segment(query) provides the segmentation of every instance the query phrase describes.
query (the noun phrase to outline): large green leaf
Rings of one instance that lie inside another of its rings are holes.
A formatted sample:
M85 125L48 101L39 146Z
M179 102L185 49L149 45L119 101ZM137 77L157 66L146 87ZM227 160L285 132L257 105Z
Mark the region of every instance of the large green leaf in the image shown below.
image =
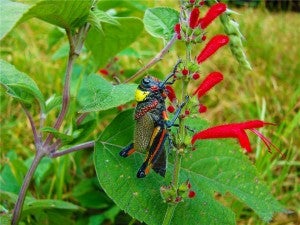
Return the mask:
M83 108L79 112L87 112L105 110L111 108L113 108L126 103L134 99L134 92L137 86L134 84L126 84L114 85L107 81L99 75L96 74L92 74L84 78L81 88L78 95L78 99Z
M151 8L146 10L143 20L145 27L146 31L152 35L152 36L162 38L166 40L170 40L172 37L174 33L174 26L179 20L179 12L171 8L163 7L158 7L154 8Z
M71 0L73 1L65 0L45 0L39 1L35 4L31 5L27 5L6 0L1 0L0 3L1 9L3 20L0 24L0 40L16 25L34 17L42 20L49 23L66 29L73 29L81 26L87 21L90 11L92 4L92 0Z
M268 192L266 186L259 182L255 168L243 153L239 151L239 148L230 141L205 141L197 143L197 150L185 156L182 163L182 167L180 173L180 181L183 182L189 179L192 185L192 189L196 192L196 197L192 199L187 199L183 203L179 203L174 214L172 224L235 224L234 215L232 211L221 204L214 197L215 192L223 194L230 192L257 212L261 218L267 221L271 219L273 213L282 211L282 207ZM163 219L167 208L167 204L163 203L159 190L161 186L168 185L171 180L171 176L173 165L170 161L165 179L161 177L152 171L146 178L140 179L136 178L136 173L143 161L144 155L137 153L125 159L120 157L118 153L124 146L132 141L132 136L134 123L132 113L132 111L125 111L115 118L115 119L105 130L100 136L95 147L95 165L99 182L108 195L114 200L119 207L127 212L133 217L148 224L162 224ZM200 119L197 121L186 119L190 124L192 128L202 129L208 125Z
M8 0L1 0L0 3L1 22L0 25L0 40L13 28L22 17L29 7L30 6L20 3L16 2L12 2Z
M99 68L107 63L109 59L116 55L119 52L127 47L134 42L141 32L143 28L142 22L137 18L116 18L115 20L118 24L109 23L107 22L102 24L102 31L96 28L91 28L89 32L85 43L88 49L92 52L94 59L96 67ZM102 16L99 20L103 20Z
M35 82L29 76L24 73L21 72L14 67L14 66L3 60L0 60L0 69L1 67L0 76L0 84L5 85L3 86L7 89L7 93L18 100L28 104L32 104L32 102L35 98L38 101L43 112L45 112L45 101L43 96L41 92Z
M35 17L57 26L70 29L82 26L86 22L92 5L90 0L71 0L73 1L66 0L62 0L58 1L54 0L44 0L38 2L30 8L26 14L25 13L21 21L22 22L33 17Z

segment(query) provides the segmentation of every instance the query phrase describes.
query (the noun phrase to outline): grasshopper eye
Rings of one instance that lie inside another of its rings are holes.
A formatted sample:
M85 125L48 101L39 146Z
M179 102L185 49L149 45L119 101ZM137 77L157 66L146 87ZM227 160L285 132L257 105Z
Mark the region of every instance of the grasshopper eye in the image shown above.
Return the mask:
M151 79L147 77L145 77L142 81L142 86L147 87L145 88L149 88L150 87Z

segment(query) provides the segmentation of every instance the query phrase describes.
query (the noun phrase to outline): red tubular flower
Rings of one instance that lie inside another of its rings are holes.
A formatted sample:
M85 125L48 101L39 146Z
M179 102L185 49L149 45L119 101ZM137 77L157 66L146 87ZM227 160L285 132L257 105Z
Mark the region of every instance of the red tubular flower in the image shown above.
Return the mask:
M219 72L212 72L206 77L198 87L193 94L193 95L197 94L198 98L202 97L205 93L209 91L210 89L223 80L223 75Z
M166 88L167 91L167 95L169 99L173 104L174 100L175 102L177 98L174 90L172 87L173 86L167 85Z
M229 42L229 40L228 36L224 35L216 35L208 42L204 48L200 53L197 58L198 65L204 61L213 54L220 48L225 45Z
M199 15L200 13L199 8L193 8L193 9L190 14L189 23L190 28L193 29L198 26Z
M256 134L266 145L269 151L272 145L274 147L280 152L280 150L276 148L269 140L255 129L256 128L260 128L266 125L271 124L260 120L251 120L253 121L248 121L240 123L236 123L221 125L209 128L205 130L199 132L195 134L192 138L192 144L194 144L196 140L203 139L227 138L236 138L239 140L240 146L246 150L247 152L251 152L251 147L249 139L245 131L246 130L250 130Z
M216 18L225 11L226 11L226 4L222 3L217 3L210 7L210 8L204 17L200 19L199 23L201 28L204 29Z

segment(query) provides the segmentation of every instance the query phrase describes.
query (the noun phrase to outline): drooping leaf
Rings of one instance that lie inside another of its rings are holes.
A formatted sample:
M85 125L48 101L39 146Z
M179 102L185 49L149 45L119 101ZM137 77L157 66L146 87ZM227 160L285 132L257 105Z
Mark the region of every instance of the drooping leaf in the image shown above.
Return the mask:
M71 29L82 26L86 22L92 5L92 1L84 0L85 1L76 0L72 1L66 0L55 1L47 0L42 0L33 5L23 17L20 22L22 22L34 17L35 17L51 24L67 29Z
M14 66L3 60L0 60L0 69L1 67L0 76L0 84L2 84L6 89L8 94L20 101L25 103L32 104L33 100L35 99L38 101L41 108L44 113L45 111L45 102L44 97L43 95L34 81L29 76L24 73L21 72L14 67Z
M22 17L29 7L29 6L18 2L14 2L7 0L1 0L0 3L1 22L0 25L0 41L7 34L8 34L11 29L13 29L13 28Z
M34 198L30 197L26 197L23 208L23 213L22 211L23 216L33 213L33 214L38 210L54 209L67 210L77 210L81 211L83 209L82 208L74 204L60 200L56 200L46 199L38 200ZM17 199L18 195L8 192L4 191L0 191L1 201L6 201L9 203L15 203Z
M86 0L82 1L78 0L71 1L67 0L54 1L50 0L45 0L39 1L32 5L28 5L7 0L0 0L1 15L6 15L1 17L0 29L0 40L14 27L18 24L35 17L51 24L67 29L73 29L82 26L86 22L90 12L90 9L92 5L92 1Z
M145 27L146 31L150 34L155 37L162 38L166 40L170 40L172 37L174 33L174 26L179 20L179 12L171 8L165 7L158 7L154 8L151 8L146 10L143 20Z
M127 84L113 85L100 76L96 74L92 74L84 78L83 83L78 95L78 99L80 103L83 107L79 112L87 112L105 110L111 108L113 108L126 103L134 99L134 92L137 86L134 84Z
M227 140L225 141L204 141L196 144L197 150L185 156L182 163L182 167L180 173L180 181L185 182L188 178L196 195L193 199L187 199L176 207L172 224L235 224L234 215L232 211L224 206L214 198L214 192L224 194L228 192L234 195L253 209L264 220L270 220L273 214L282 210L281 206L268 192L266 186L259 181L256 170L235 144ZM166 178L162 178L153 171L148 174L146 178L140 179L136 178L136 173L143 161L144 155L137 153L125 159L119 156L119 151L125 146L132 141L132 136L134 124L132 117L132 111L125 111L115 118L115 119L105 130L100 136L95 147L95 164L98 178L102 187L118 206L133 217L148 224L162 224L163 219L167 208L167 204L163 203L159 190L161 186L170 184L171 179L171 175L173 167L173 163L169 162L167 171ZM199 119L199 121L190 121L191 128L197 129L207 127L206 123Z
M99 9L106 11L110 9L114 9L118 10L119 8L122 9L122 13L127 12L127 13L140 11L143 12L147 9L147 5L146 5L144 0L134 0L136 1L128 0L120 0L116 1L106 0L100 0L97 5Z
M101 24L103 32L102 32L95 28L91 28L89 32L85 43L88 49L92 52L95 62L96 68L99 68L107 63L109 59L116 55L119 52L127 47L134 42L143 29L143 25L141 21L137 18L117 18L115 19L119 24L119 25L111 23L105 23Z

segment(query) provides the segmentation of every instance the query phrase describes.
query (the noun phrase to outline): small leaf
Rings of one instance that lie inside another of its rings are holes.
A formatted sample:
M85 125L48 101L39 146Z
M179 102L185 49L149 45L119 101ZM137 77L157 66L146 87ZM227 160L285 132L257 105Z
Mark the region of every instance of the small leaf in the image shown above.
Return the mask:
M89 32L85 43L88 49L92 52L96 67L99 68L107 63L109 59L115 56L119 52L127 47L134 42L141 32L143 28L142 22L137 18L118 18L114 19L119 23L119 25L108 23L103 23L102 28L103 32L101 32L95 28L91 28Z
M62 101L62 97L60 96L56 96L55 94L53 95L48 99L47 98L46 105L46 113L48 113L53 109L61 107Z
M1 15L0 32L0 40L7 34L8 34L11 29L13 29L13 28L21 18L25 12L26 12L29 7L29 6L18 2L14 2L7 0L1 0L0 3L1 12L2 16Z
M26 198L26 200L24 206L23 213L30 213L36 211L34 210L43 209L52 209L71 210L82 210L80 207L71 203L60 200L53 200L49 199L37 200L33 198Z
M170 40L174 34L174 30L173 29L175 24L178 23L179 19L179 12L171 8L163 7L157 7L155 8L147 9L144 16L143 20L145 27L146 31L150 34L155 37L162 38L166 40Z
M47 132L53 134L55 137L56 138L60 139L64 144L69 143L75 138L71 136L60 132L55 129L56 128L50 127L44 127L40 130L42 130L42 132Z
M100 10L95 10L94 13L97 18L100 21L98 22L108 23L114 25L120 25L120 24L117 19L111 16L105 12Z
M3 60L0 60L0 66L1 70L0 75L0 82L6 89L8 94L22 102L29 104L33 104L32 103L35 98L39 103L42 111L45 112L45 102L44 97L34 81L27 75L17 70L14 66Z
M84 78L83 83L80 90L79 89L78 99L80 103L83 107L80 111L81 113L84 112L98 111L113 108L126 103L134 99L134 92L137 86L134 84L127 84L113 85L100 76L96 74L92 74Z

